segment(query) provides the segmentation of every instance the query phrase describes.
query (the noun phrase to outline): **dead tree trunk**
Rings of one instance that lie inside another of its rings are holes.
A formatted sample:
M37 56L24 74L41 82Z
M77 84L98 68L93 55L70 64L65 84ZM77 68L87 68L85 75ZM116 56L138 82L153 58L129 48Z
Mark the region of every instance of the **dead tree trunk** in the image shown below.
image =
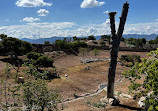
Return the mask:
M127 2L126 2L123 6L122 14L120 18L120 22L119 27L117 34L116 35L115 24L115 16L116 12L113 12L109 13L111 28L111 35L112 39L110 53L111 58L109 67L108 78L107 94L107 98L112 98L114 97L113 93L114 95L114 91L115 75L117 63L118 51L119 47L123 32L125 23L126 21L129 5Z

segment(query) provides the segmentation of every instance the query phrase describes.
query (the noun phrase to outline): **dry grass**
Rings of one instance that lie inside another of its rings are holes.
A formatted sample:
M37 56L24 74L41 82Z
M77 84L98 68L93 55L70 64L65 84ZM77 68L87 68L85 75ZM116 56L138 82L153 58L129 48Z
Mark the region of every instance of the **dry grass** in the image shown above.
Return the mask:
M71 98L69 99L74 98L74 92L78 95L82 95L86 93L91 93L97 90L99 85L102 83L107 83L107 77L109 65L109 61L103 62L98 62L87 64L81 64L80 61L81 57L82 59L82 55L77 56L71 55L66 55L54 60L54 64L57 69L60 73L61 78L59 79L55 79L50 82L48 82L48 88L51 89L57 89L62 97L64 99ZM113 111L130 111L129 109L120 107L106 107L109 109L98 109L93 107L86 104L88 97L84 99L79 100L69 103L65 104L68 108L63 109L66 111ZM129 81L125 79L123 82L115 86L115 91L120 91L127 94L128 90ZM106 57L110 57L110 55L109 51L105 50L106 51L100 51L100 52L99 56L95 56L93 55L93 51L90 51L88 55L84 58L94 58L105 59ZM146 57L147 52L134 52L120 51L118 55L119 58L122 54L137 54L144 58ZM124 66L117 65L116 76L116 82L119 78L119 76L124 70L128 70L128 68ZM121 103L130 106L135 106L136 108L136 101L129 100L127 99L121 98ZM96 102L100 100L99 99L106 95L106 92L102 92L93 98L89 100L92 102ZM2 71L4 70L5 66L6 63L0 61L0 77L2 77ZM88 66L92 68L89 70L84 69ZM12 77L11 81L12 84L16 84L15 83ZM67 73L68 77L66 80L65 74ZM14 70L12 70L12 74L14 75ZM23 67L22 69L21 67L21 73L22 71ZM0 58L4 58L5 57L0 57Z

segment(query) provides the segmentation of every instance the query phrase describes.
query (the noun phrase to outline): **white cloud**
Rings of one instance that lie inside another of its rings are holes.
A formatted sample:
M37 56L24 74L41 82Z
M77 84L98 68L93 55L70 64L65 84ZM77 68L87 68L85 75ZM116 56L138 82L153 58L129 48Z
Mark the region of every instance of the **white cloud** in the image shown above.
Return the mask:
M106 20L103 24L105 25L110 24L110 19L106 19Z
M106 3L104 2L100 2L96 0L85 0L81 3L80 7L83 8L89 8L103 5Z
M80 37L85 36L94 35L96 36L106 34L110 34L111 32L109 21L109 19L107 19L106 22L99 24L95 24L81 25L71 22L64 22L46 23L48 22L42 23L28 23L25 25L20 25L6 26L0 27L0 33L3 33L8 35L9 36L20 38L44 38L56 36L59 37L69 37L76 36ZM158 22L154 22L152 23L148 23L130 24L126 24L125 27L124 34L158 34ZM116 24L116 30L117 32L118 23L117 21Z
M49 11L45 9L41 9L36 12L39 13L39 16L46 16L49 12Z
M20 21L28 22L32 22L39 21L41 19L37 18L30 17L26 17L22 20Z
M18 0L16 3L17 6L22 7L39 7L37 6L41 7L46 6L50 6L53 4L45 2L42 0Z
M108 10L103 13L109 14L108 13L110 12Z
M158 19L154 20L157 21L158 21Z

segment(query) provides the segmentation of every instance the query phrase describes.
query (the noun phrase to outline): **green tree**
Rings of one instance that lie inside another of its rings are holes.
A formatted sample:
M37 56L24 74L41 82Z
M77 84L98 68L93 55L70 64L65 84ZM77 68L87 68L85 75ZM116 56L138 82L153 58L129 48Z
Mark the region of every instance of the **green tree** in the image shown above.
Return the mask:
M27 57L30 61L32 59L33 60L33 64L38 68L39 67L52 67L53 65L53 61L54 63L53 59L46 56L42 54L35 52L29 52L28 54L27 52ZM28 61L27 59L26 61Z
M136 63L129 71L125 71L123 74L126 76L124 77L128 77L131 83L129 87L129 91L133 94L135 94L140 97L140 96L145 95L147 95L147 93L152 92L152 93L144 102L148 103L149 104L149 108L145 110L152 111L157 111L158 109L158 97L157 99L158 91L158 49L155 51L151 51L148 55L149 57L145 59L140 63ZM141 78L144 80L142 83L138 83L136 80ZM143 77L144 77L145 74L145 79L142 78Z
M11 58L10 62L15 70L16 70L17 74L16 72L16 78L19 71L19 68L21 64L22 61L17 57L20 55L22 55L27 53L31 51L32 51L32 45L28 42L20 40L16 38L8 37L6 37L1 40L3 41L0 41L0 43L3 49L1 49L3 53L7 54L11 56Z
M155 44L155 40L149 40L148 43L151 44Z
M13 54L14 55L16 59L18 55L22 55L27 53L31 51L32 51L32 45L29 43L28 42L17 39L17 38L8 37L1 40L3 41L0 42L3 46L5 53L7 53L11 55L13 58Z
M47 86L45 82L41 80L34 81L30 80L24 83L22 91L23 91L23 97L22 95L24 103L27 107L27 108L29 111L33 110L37 110L44 111L44 110L47 106L48 109L52 108L50 109L57 109L57 104L59 96L56 92L49 91L47 88ZM32 107L35 106L37 107Z
M37 65L39 65L41 67L53 67L53 62L54 62L52 58L46 57L48 56L42 55L44 56L41 56L37 59L36 64Z
M87 48L79 48L79 53L81 53L84 59L86 52L87 54L88 49L87 51Z
M8 36L4 34L0 34L0 39L8 38L6 37Z
M50 45L50 42L48 41L44 41L45 46L46 45Z
M142 38L141 40L143 44L146 44L147 41L146 38Z
M51 71L43 70L39 69L39 67L53 67L53 61L54 63L53 59L46 56L42 54L35 52L31 52L27 54L27 58L29 59L26 59L24 64L22 65L26 67L25 72L28 74L33 75L37 80L37 78L49 80L57 76L55 74L50 72Z
M89 37L88 35L88 40L95 40L97 39L93 36L95 35L90 35Z
M99 55L99 50L95 48L94 50L93 48L94 56L95 56Z
M77 37L75 35L73 38L73 41L76 41L77 39Z
M110 39L110 36L106 35L101 35L101 39L103 40L107 40Z
M42 57L42 54L35 52L30 52L26 54L28 59L30 59L37 60L41 55Z

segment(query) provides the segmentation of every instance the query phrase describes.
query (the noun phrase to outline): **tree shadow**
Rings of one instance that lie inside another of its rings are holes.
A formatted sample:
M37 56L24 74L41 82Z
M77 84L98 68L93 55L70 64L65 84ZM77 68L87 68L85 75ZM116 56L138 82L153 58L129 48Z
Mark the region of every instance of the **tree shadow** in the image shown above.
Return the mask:
M143 111L145 109L142 108L134 107L121 104L117 105L117 106L128 109L132 110Z

